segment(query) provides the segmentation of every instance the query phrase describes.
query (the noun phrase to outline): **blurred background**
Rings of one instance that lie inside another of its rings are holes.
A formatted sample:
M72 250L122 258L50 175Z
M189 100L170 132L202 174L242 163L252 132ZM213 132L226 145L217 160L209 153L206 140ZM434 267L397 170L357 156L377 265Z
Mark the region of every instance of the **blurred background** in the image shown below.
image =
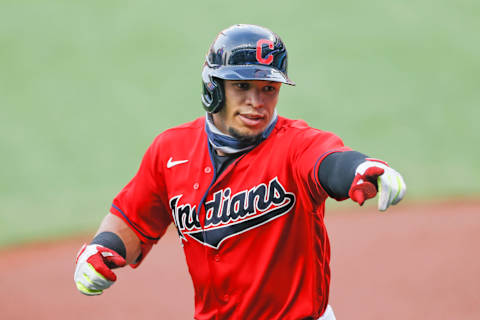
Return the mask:
M480 233L480 212L457 209L462 203L480 200L480 125L480 41L480 2L475 0L333 1L306 0L302 1L160 1L146 0L128 1L0 0L0 249L4 249L0 266L0 285L7 289L1 299L14 316L20 310L38 313L39 308L24 307L34 301L44 301L45 315L52 296L60 298L56 290L46 291L62 271L63 297L73 296L79 308L92 309L92 300L81 300L71 281L74 251L82 243L76 237L88 240L109 208L113 198L135 173L145 150L157 134L168 128L204 115L200 100L201 87L200 72L207 49L219 31L237 23L258 24L269 28L280 35L289 50L289 77L297 83L296 87L282 86L278 108L280 115L307 121L311 126L336 133L353 149L387 161L404 176L408 189L406 199L384 219L371 212L363 216L348 213L353 203L329 201L327 207L342 211L329 225L335 257L333 302L341 316L357 302L368 312L383 304L387 309L408 295L408 303L397 308L412 313L414 304L438 311L437 320L449 310L459 310L459 300L464 300L473 318L478 320L479 262L473 263L471 251L478 251L478 240L472 238ZM108 297L130 297L133 284L146 286L133 277ZM68 237L74 240L61 242L65 249L62 254L34 244ZM15 258L13 248L29 243L36 256ZM168 263L159 256L144 263L146 269L158 270L156 263ZM186 296L192 294L184 265L179 270L184 280ZM407 280L411 285L406 292L391 289ZM413 221L407 229L399 228L402 215ZM357 319L395 319L388 312L375 318L369 315ZM445 298L441 302L424 294L421 288ZM163 248L178 241L173 235L159 245ZM54 271L36 275L40 263ZM432 256L444 269L429 268ZM437 203L436 208L416 207L419 203ZM392 249L377 250L379 243L390 243ZM23 273L17 278L11 275L12 265ZM148 274L139 272L136 276L150 284ZM20 277L27 279L28 290L17 283ZM463 232L453 223L459 221L470 231ZM435 214L443 206L450 212L441 216ZM401 319L418 318L407 314L396 313ZM396 265L402 266L403 272L388 271ZM104 300L97 299L93 304L100 310ZM417 242L411 247L404 242L407 237ZM156 288L151 288L151 299L157 300ZM412 207L418 208L410 213L397 214ZM410 255L400 256L399 251L409 249ZM432 222L442 220L445 226L435 226ZM418 265L423 265L424 273L418 275ZM467 279L460 281L454 276L467 275ZM365 281L352 285L353 278ZM454 205L444 206L449 200L455 200ZM380 286L377 279L381 274L384 280ZM362 290L370 287L371 297ZM425 320L432 313L423 312ZM16 317L32 319L35 315Z

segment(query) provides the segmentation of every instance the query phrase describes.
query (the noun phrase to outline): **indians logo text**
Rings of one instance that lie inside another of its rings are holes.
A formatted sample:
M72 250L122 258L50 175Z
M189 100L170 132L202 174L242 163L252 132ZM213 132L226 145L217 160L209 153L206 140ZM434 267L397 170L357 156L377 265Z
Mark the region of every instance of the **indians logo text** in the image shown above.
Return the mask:
M251 189L232 194L230 188L223 189L213 194L213 199L205 203L205 208L206 214L204 228L202 228L195 205L187 204L180 204L181 195L172 197L169 202L175 224L179 234L183 240L187 241L186 234L194 239L207 246L218 249L222 242L226 239L260 226L273 220L289 212L293 207L295 203L295 193L287 192L279 181L276 176L267 184L261 184Z

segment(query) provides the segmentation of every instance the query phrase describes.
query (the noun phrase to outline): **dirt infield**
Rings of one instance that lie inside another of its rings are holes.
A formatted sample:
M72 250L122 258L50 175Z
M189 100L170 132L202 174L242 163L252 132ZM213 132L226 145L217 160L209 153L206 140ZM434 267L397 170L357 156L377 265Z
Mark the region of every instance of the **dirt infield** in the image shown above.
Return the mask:
M480 319L480 200L415 205L407 204L392 208L385 214L375 212L371 207L352 210L329 211L326 221L332 245L332 278L330 302L339 320L454 319ZM74 239L57 243L31 245L26 247L5 249L0 252L0 319L168 319L193 319L193 293L177 234L170 229L138 270L127 268L117 271L120 280L100 297L86 297L76 291L73 281L74 257L78 248L88 237Z

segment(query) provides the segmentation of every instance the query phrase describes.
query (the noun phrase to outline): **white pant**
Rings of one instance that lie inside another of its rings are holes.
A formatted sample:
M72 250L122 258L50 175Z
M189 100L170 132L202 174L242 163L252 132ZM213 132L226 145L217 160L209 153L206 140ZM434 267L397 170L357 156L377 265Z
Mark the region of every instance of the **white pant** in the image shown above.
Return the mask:
M327 305L327 307L325 311L321 317L316 320L336 320L333 310L330 305Z
M318 320L336 320L333 310L330 305L327 305L327 307L324 313Z

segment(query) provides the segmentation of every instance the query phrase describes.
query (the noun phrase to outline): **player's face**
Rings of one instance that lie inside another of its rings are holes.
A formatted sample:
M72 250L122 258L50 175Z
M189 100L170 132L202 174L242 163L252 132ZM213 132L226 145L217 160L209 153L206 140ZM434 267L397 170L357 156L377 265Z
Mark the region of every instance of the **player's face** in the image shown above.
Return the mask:
M254 80L224 80L225 96L225 105L220 112L213 114L213 119L216 127L222 132L233 136L241 140L253 142L266 128L272 119L277 102L281 83L277 82Z

